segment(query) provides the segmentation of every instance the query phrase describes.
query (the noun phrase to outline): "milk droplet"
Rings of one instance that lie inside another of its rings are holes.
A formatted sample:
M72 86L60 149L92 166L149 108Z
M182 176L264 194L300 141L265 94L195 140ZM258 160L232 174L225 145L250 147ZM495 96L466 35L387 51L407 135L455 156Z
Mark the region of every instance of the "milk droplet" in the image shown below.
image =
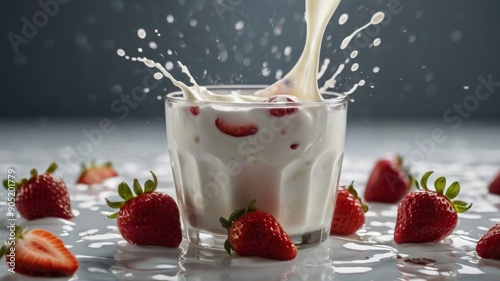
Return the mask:
M166 19L168 23L172 23L174 20L174 19L173 15L170 15L170 14L166 16Z
M463 86L464 91L465 90L469 90L469 86Z
M374 14L371 19L371 24L375 24L374 25L381 23L384 20L385 16L386 15L382 12L378 12Z
M286 56L290 56L291 55L292 47L290 46L288 46L284 48L283 54Z
M149 93L150 91L150 89L148 88L144 88L143 91L145 93Z
M154 78L158 80L161 80L163 78L163 74L159 72L157 72L154 74Z
M147 59L144 59L144 64L149 67L151 68L155 67L155 62L151 60Z
M353 71L353 72L358 70L359 68L359 64L358 63L354 63L351 67L351 71Z
M198 21L195 19L191 19L189 24L190 24L191 27L193 27L197 26Z
M143 52L143 49L142 48L138 48L138 52Z
M375 45L375 47L380 45L381 43L381 39L380 38L376 38L375 40L374 38L373 45L374 47Z
M158 47L157 43L153 41L149 42L149 47L152 49L157 49Z
M117 51L117 55L121 56L121 57L125 56L125 51L122 49L118 49Z
M460 31L456 30L457 31L453 31L451 35L451 39L453 42L457 42L461 40L462 36L462 33Z
M166 62L165 68L170 71L171 70L174 68L174 64L172 62L168 61L169 62Z
M358 53L359 52L355 50L351 52L350 57L353 59L357 57Z
M172 55L172 51L169 49L168 51L167 49L167 54L170 55Z
M140 28L137 32L137 34L140 39L144 39L146 36L146 32L145 30L141 28L141 30Z
M413 35L410 35L408 40L411 44L412 43L416 41L416 36L412 34Z
M271 70L269 68L265 67L266 68L263 68L261 72L263 76L267 77L268 76L271 74Z
M157 98L157 100L162 100L162 96L158 95Z
M240 20L241 21L236 22L235 27L236 30L240 30L243 29L245 24L244 21Z
M378 67L374 67L373 70L374 73L378 73L380 70L380 68Z
M342 14L339 18L339 22L338 20L339 25L342 25L346 23L349 17L347 13Z

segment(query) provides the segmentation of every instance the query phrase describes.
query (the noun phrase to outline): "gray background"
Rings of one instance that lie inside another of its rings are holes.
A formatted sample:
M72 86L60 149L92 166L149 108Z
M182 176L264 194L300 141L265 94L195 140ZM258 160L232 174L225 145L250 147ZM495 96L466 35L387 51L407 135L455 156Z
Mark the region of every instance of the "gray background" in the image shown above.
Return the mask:
M149 118L158 121L164 120L163 102L158 98L175 88L166 80L131 105L120 100L120 95L130 95L143 86L143 78L151 75L142 64L117 56L117 49L123 49L132 56L145 55L163 63L181 61L188 66L200 84L229 83L247 83L268 84L275 81L275 73L279 68L286 73L296 61L305 40L304 5L302 0L274 0L256 1L244 0L126 1L122 0L92 1L71 0L66 4L58 4L58 11L45 22L25 44L20 44L16 53L7 35L14 33L22 37L23 17L33 23L33 16L43 10L38 1L0 0L1 85L0 117L12 117L107 116L123 119L128 116ZM456 117L454 106L469 102L465 118L500 120L500 87L492 89L488 98L475 103L474 90L480 84L479 75L500 82L500 58L497 14L500 9L500 0L473 1L469 0L415 1L400 0L397 14L389 12L383 27L373 30L371 40L378 37L382 40L381 45L372 49L359 42L352 45L361 52L355 60L361 67L357 72L345 71L336 91L348 90L353 81L364 79L368 82L352 96L354 101L350 106L350 117L414 117L443 118L443 114L450 110L448 118ZM342 2L327 30L323 47L322 57L332 59L326 78L333 73L337 65L345 60L345 54L338 49L341 40L356 28L368 22L373 11L389 11L387 6L399 1L372 1L352 0ZM349 21L344 25L338 26L338 17L343 13L349 13ZM144 41L138 38L136 31L143 27L148 35ZM187 83L185 77L176 67L171 73ZM286 46L291 46L292 50L290 57L280 56ZM268 76L262 74L263 65L266 61L271 72ZM245 23L243 29L236 30L235 25L239 20ZM149 48L150 40L158 44L157 50ZM173 23L167 22L167 15L173 15ZM373 73L372 69L378 65L380 73ZM145 49L141 54L137 48ZM155 28L161 36L155 35Z

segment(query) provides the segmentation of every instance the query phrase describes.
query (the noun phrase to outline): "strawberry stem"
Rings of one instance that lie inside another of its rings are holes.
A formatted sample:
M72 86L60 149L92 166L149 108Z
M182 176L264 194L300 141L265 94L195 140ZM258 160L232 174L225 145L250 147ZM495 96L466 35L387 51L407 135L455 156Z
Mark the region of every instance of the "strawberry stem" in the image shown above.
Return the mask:
M30 172L30 177L33 178L34 178L38 176L38 173L36 169L32 169Z
M45 174L51 174L56 171L56 170L58 167L58 165L54 162L52 162L46 171Z
M429 171L425 173L422 177L420 182L422 187L425 191L429 191L428 187L427 186L427 181L431 174L435 172L432 171Z

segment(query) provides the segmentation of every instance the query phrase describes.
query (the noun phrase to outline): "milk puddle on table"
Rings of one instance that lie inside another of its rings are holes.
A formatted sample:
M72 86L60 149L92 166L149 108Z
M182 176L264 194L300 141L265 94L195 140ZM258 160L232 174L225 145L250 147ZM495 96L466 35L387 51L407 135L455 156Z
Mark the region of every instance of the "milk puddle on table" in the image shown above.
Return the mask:
M306 12L305 17L307 25L307 35L305 45L298 61L289 73L266 89L260 90L249 96L227 95L221 95L211 92L198 84L189 72L188 68L179 61L178 65L189 78L192 86L188 86L184 83L174 78L162 64L144 57L129 57L123 49L116 50L118 55L134 61L143 62L146 66L160 70L153 76L159 80L166 77L183 92L185 99L192 100L231 101L240 102L263 102L268 97L275 95L287 95L296 97L301 101L322 101L320 93L336 87L337 78L342 72L349 61L349 58L343 63L338 66L337 70L331 78L327 80L323 86L319 88L317 82L325 73L329 63L328 58L319 69L320 53L323 36L327 25L341 1L339 0L305 0ZM368 23L354 31L351 35L345 37L341 44L340 49L345 50L355 36L371 25L381 24L385 17L384 12L376 12ZM366 84L365 80L360 80L349 90L344 94L352 94L358 87ZM339 25L344 24L348 19L348 14L343 14L339 19ZM146 30L140 29L137 34L140 39L146 38ZM360 51L351 51L350 59L355 59ZM356 71L360 68L358 63L354 63L351 67L351 71ZM380 43L380 39L376 38L372 44L377 47Z

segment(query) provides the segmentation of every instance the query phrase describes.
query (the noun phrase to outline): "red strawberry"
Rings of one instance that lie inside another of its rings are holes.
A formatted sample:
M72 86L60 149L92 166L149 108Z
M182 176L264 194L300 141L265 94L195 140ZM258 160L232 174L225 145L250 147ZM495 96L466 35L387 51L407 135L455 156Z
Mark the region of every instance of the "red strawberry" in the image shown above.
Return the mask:
M39 175L36 169L31 169L31 177L28 179L24 179L14 185L16 189L15 200L17 209L24 218L31 220L46 217L57 217L67 219L75 217L71 211L70 199L66 185L63 180L55 177L51 174L57 169L57 163L52 163L43 175ZM9 181L4 180L4 187L9 188Z
M480 257L488 259L495 259L500 260L500 224L496 224L485 233L478 242L476 246L476 251Z
M231 124L227 123L224 119L219 118L215 120L215 124L220 131L225 134L228 135L235 137L243 137L255 134L258 130L257 126L252 124L245 124L241 125Z
M90 167L86 167L85 165L82 165L82 171L77 181L78 184L82 184L91 185L101 183L106 179L118 176L118 174L112 166L111 162L108 162L99 166L92 163Z
M224 245L227 252L230 254L233 249L239 256L255 256L269 259L282 260L291 260L295 258L297 254L297 250L290 237L284 231L281 226L273 216L264 212L256 210L256 202L254 199L250 204L247 211L244 209L237 210L231 214L228 221L222 217L220 219L221 225L228 230L228 239Z
M394 159L382 159L377 162L368 180L364 195L365 200L371 202L394 203L399 201L409 192L413 179L403 166L403 160L400 156Z
M158 183L155 175L152 171L153 181L149 180L145 182L143 191L137 179L134 179L133 188L136 194L135 197L127 184L123 181L118 188L118 194L126 201L120 202L111 202L106 199L108 205L113 208L120 208L119 212L113 214L108 217L113 218L117 218L117 226L119 231L125 240L134 244L143 245L173 247L178 247L182 240L182 236L180 222L179 210L173 198L166 194L155 191Z
M199 107L197 106L191 106L189 109L191 113L195 116L197 116L199 113Z
M7 241L0 250L0 257L6 254L6 260L9 267L9 271L37 277L53 277L72 276L78 268L79 264L76 258L65 246L62 240L52 233L46 230L36 229L23 233L19 226L15 226L15 237Z
M364 213L368 210L367 206L363 204L352 184L347 188L344 186L340 186L338 192L330 232L331 235L349 235L354 233L364 225L365 221L365 217Z
M499 173L494 180L490 183L489 187L489 191L490 193L499 194L500 196L500 173Z
M399 244L404 243L415 243L436 242L441 240L450 235L456 226L458 218L457 213L461 213L467 211L472 205L458 200L452 201L460 192L460 184L457 182L452 183L445 192L446 179L440 176L434 183L436 191L432 191L427 188L427 180L433 172L431 170L422 176L421 183L424 191L411 192L403 198L398 207L394 237L395 242ZM417 188L420 188L417 182Z
M294 96L280 95L274 95L276 96L272 96L265 100L265 102L281 103L285 103L298 102L297 98L293 97ZM295 107L290 107L286 108L274 108L270 110L270 114L277 117L281 117L287 115L293 114L299 110Z

